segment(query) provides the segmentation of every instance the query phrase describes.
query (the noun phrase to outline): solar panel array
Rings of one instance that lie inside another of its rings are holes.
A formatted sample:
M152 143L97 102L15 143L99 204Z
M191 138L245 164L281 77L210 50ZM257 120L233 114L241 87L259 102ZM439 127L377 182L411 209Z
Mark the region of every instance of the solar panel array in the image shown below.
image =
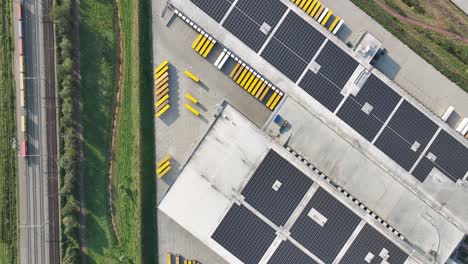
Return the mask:
M372 141L398 103L402 97L374 75L372 73L356 96L350 95L340 109L337 114L342 120L358 132L358 133L369 141ZM369 114L363 111L362 107L368 104L373 108Z
M283 264L287 263L302 264L317 264L317 262L303 252L289 241L282 242L269 260L267 264Z
M296 208L311 186L312 180L302 173L294 166L271 149L265 157L244 188L241 193L244 197L243 203L251 206L233 204L211 237L215 241L244 263L258 263L263 257L277 236L276 230L255 214L259 213L270 220L277 229L281 231L283 225ZM318 258L325 263L332 263L363 219L322 188L318 188L312 196L288 231L290 235L285 237L281 236L282 240L269 259L267 263L272 264L294 263L303 264L316 263L311 254ZM343 262L339 263L361 263L364 257L361 256L363 251L374 252L384 247L390 251L390 263L394 264L402 258L409 257L403 252L397 251L398 247L375 230L365 230L364 237L355 239L358 244L352 248L349 258L353 258L356 262ZM366 241L370 238L376 239L376 245L368 245ZM392 255L398 253L398 259ZM278 179L282 184L275 184ZM273 185L280 188L273 189Z
M333 112L338 106L344 97L341 93L341 89L340 89L326 79L321 75L308 70L302 80L300 81L299 86L306 92L313 97L324 106Z
M451 180L455 182L459 179L462 179L468 171L468 150L454 138L445 131L442 130L437 136L426 153L423 158L413 172L413 175L418 178L425 179L434 166L448 176ZM427 157L430 152L436 160L433 161Z
M189 0L192 2L212 18L217 22L219 23L227 12L232 4L232 0Z
M332 82L339 87L343 88L359 64L356 60L355 60L343 50L329 40L316 59L316 61L321 67L319 73L323 75Z
M307 67L307 63L297 56L287 47L274 38L272 38L267 45L263 51L261 56L286 76L294 82L298 80L302 73Z
M372 114L381 121L385 121L390 115L397 105L401 98L401 96L376 76L373 74L371 74L356 96L350 95L354 100L363 105L367 102L373 106Z
M427 177L431 171L434 167L434 165L427 157L423 157L419 162L413 171L412 170L412 175L421 182L425 182L424 181Z
M433 136L438 129L437 125L408 102L404 100L391 119L388 125L384 130L375 143L375 146L384 152L388 156L405 169L409 171ZM420 147L415 148L416 144Z
M384 123L377 119L374 115L365 113L362 109L363 105L361 105L352 99L348 98L344 103L336 115L349 125L362 136L370 142L377 134L379 130L380 130Z
M298 15L293 12L289 12L285 19L279 27L274 37L274 38L278 40L285 45L291 50L298 56L308 63L311 61L314 55L318 50L324 41L326 37L304 20Z
M300 216L290 230L292 239L293 238L326 263L332 263L361 220L358 216L335 198L323 189L319 188L310 201ZM322 226L319 224L308 215L313 208L326 218L326 223Z
M360 232L342 259L340 263L366 264L371 263L380 263L403 264L408 257L408 255L375 229L369 225L366 224ZM370 253L373 255L369 262L365 261L366 256ZM386 258L386 262L382 262L384 256ZM381 254L383 249L386 254Z
M261 56L291 80L297 82L304 72L303 78L298 85L329 110L334 112L345 97L340 93L359 64L351 55L329 40L314 60L320 67L317 74L306 68L325 40L325 36L291 10L282 22L263 50ZM350 95L339 110L337 116L370 142L375 140L375 146L409 172L438 128L438 126L405 99L377 139L374 139L402 97L376 76L372 74L356 96ZM229 31L256 52L260 50L287 10L286 6L279 0L261 0L257 1L241 0L235 2L231 0L190 0L218 22L225 16L230 6L235 4L223 25ZM466 159L457 157L466 157L467 147L449 135L449 139L441 138L432 149L437 159L435 163L423 157L412 172L414 177L422 182L434 166L454 181L463 178L468 171ZM265 22L271 29L266 35L260 29ZM372 109L369 114L363 111L363 105L365 109Z
M267 45L261 55L266 60L274 66L294 82L297 81L309 63L326 38L318 31L299 16L293 12L289 12L289 13L281 24L273 37Z
M223 24L224 27L253 50L257 52L259 51L265 41L267 40L268 36L286 11L287 7L278 0L259 0L255 1L245 0L239 0ZM264 23L271 27L269 32L266 34L260 30Z
M281 156L275 152L270 150L249 181L242 192L246 202L250 204L261 213L278 226L283 226L289 218L308 190L312 186L313 181ZM280 184L277 190L273 189L276 182Z
M258 263L276 237L274 229L257 217L245 207L234 204L230 209L217 228L211 237L228 251L245 263Z

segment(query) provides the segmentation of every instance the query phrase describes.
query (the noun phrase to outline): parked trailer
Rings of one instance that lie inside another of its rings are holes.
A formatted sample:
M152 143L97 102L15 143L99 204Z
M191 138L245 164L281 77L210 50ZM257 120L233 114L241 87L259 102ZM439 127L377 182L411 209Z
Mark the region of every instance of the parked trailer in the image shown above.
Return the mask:
M19 71L20 73L24 73L24 56L20 55L22 56L19 56Z
M25 86L24 87L25 83L25 80L24 73L20 72L19 77L20 90L23 91Z
M18 34L19 38L22 38L23 36L22 21L20 20L18 20Z
M26 140L23 140L21 143L21 154L22 156L26 156L27 154L27 144Z
M18 54L20 55L24 55L23 39L21 38L19 38L18 41Z
M20 90L20 99L19 97L20 103L20 107L24 108L25 106L25 102L24 91L22 90Z
M22 20L23 18L23 10L22 5L19 1L17 4L17 18L18 20Z
M26 120L25 115L22 115L21 118L21 125L20 123L21 132L24 134L26 131L26 122L25 124Z

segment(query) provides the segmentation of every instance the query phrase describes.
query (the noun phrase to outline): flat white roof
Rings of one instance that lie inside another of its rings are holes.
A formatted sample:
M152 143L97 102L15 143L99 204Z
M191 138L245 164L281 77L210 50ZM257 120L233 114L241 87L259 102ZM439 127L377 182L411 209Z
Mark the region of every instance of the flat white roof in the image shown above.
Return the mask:
M242 199L240 192L253 174L269 150L272 149L316 182L319 186L327 191L353 211L369 224L374 227L404 250L410 257L406 263L425 263L423 254L416 252L412 246L399 239L365 211L354 203L333 186L271 138L228 104L214 122L207 133L183 168L181 173L160 204L159 209L192 234L230 263L243 263L211 238L212 235L233 203L238 203ZM432 239L436 234L425 234Z
M159 209L224 258L230 263L241 263L240 261L210 238L233 202L233 197L243 186L268 150L271 140L257 127L231 106L227 105L219 117L212 126L183 169L177 180L171 187L160 204Z

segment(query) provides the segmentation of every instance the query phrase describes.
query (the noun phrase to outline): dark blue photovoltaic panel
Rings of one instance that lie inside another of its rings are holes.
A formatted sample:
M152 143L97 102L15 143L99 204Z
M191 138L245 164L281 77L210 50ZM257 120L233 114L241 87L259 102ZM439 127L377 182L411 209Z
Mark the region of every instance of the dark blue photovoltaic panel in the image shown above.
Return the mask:
M301 264L317 264L317 262L315 261L295 246L288 240L283 242L282 242L269 260L267 264L284 264L288 263Z
M384 152L388 156L405 169L409 171L412 167L428 143L434 135L438 128L436 124L407 101L403 101L391 119L388 125L383 131L375 143L375 146ZM421 145L414 152L411 148L416 141Z
M398 94L382 81L372 74L371 74L356 96L350 95L344 104L340 109L337 114L341 119L357 131L361 135L369 141L372 141L397 105L401 98ZM373 107L369 115L365 113L361 110L366 103Z
M344 102L336 115L340 118L362 136L369 141L371 142L383 125L383 123L372 114L372 111L369 115L362 111L362 106L350 97Z
M283 226L287 221L306 193L311 186L313 181L293 165L274 151L270 150L249 181L242 192L246 202L251 205L270 220L277 226ZM272 188L276 181L282 184L277 191Z
M297 56L289 49L277 40L272 38L267 45L263 51L261 55L262 57L295 83L307 66L307 63Z
M393 264L403 264L409 256L405 252L395 245L392 241L388 239L376 230L370 225L366 224L360 232L347 251L340 262L340 263L365 264L369 264L365 260L366 256L370 253L375 256L370 263L382 263L382 258L378 256L384 247L388 252L389 257L386 263Z
M329 40L316 59L316 61L321 67L319 72L325 76L341 89L343 88L359 64L359 63L344 51Z
M317 257L326 263L332 263L361 220L358 216L330 194L323 189L319 188L290 230L292 238L301 244ZM328 219L322 227L308 215L312 208L313 208Z
M426 152L423 158L412 173L418 179L423 178L425 179L434 166L448 177L455 182L459 179L462 179L466 174L468 170L468 149L461 143L445 131L441 130L429 148L428 152ZM432 153L436 158L434 163L427 158L427 153Z
M431 139L434 135L438 128L438 126L430 119L411 104L405 100L401 104L396 112L389 122L388 126L394 130L399 136L403 138L412 145L416 141L420 143L421 145L420 149L423 150L427 144Z
M258 263L274 240L276 236L274 229L264 222L243 206L233 204L232 206L215 231L211 237L219 244L244 263Z
M294 12L289 12L289 13L279 27L274 36L274 38L278 39L281 43L285 45L297 55L308 63L313 57L324 41L326 37L323 35L311 25L304 20Z
M336 109L344 97L340 92L340 89L334 85L322 76L320 74L316 74L309 70L300 82L299 85L301 88L313 97L332 112Z
M385 153L386 155L397 163L406 170L409 171L417 160L421 153L423 148L420 147L417 151L411 150L411 145L388 127L385 127L375 143L375 146Z
M223 24L223 26L253 50L258 52L266 40L268 36L275 27L288 8L278 0L258 0L254 1L246 0L239 0L232 11L228 16L226 20ZM266 35L259 30L263 23L268 24L271 28L269 34Z
M356 96L350 96L362 105L364 105L366 102L373 106L372 115L379 119L384 123L390 115L397 105L401 98L401 96L392 89L381 80L373 74L371 74L365 83Z
M424 181L427 177L431 171L433 169L434 165L427 157L423 157L419 162L418 164L412 172L412 175L421 182L425 182Z
M235 8L240 10L248 17L253 20L260 25L264 23L264 22L271 26L272 30L276 26L279 21L286 11L287 7L279 0L258 0L254 1L248 0L239 0L236 4Z
M250 48L255 51L259 51L263 44L269 36L264 34L258 29L261 27L249 18L245 16L242 12L235 8L231 12L228 17L225 21L223 25L229 31L240 40L246 44Z
M230 0L189 0L192 2L217 22L219 23L227 12L233 2Z

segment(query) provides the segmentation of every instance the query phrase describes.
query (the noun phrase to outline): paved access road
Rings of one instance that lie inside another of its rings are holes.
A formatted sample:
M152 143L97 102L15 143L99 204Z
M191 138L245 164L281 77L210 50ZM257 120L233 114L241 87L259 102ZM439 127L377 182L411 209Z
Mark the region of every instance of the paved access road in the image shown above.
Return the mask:
M54 56L54 42L53 25L48 18L52 4L52 0L23 0L23 27L25 62L27 129L27 143L28 156L19 159L19 214L20 236L20 263L60 263L58 225L57 164L55 99Z

